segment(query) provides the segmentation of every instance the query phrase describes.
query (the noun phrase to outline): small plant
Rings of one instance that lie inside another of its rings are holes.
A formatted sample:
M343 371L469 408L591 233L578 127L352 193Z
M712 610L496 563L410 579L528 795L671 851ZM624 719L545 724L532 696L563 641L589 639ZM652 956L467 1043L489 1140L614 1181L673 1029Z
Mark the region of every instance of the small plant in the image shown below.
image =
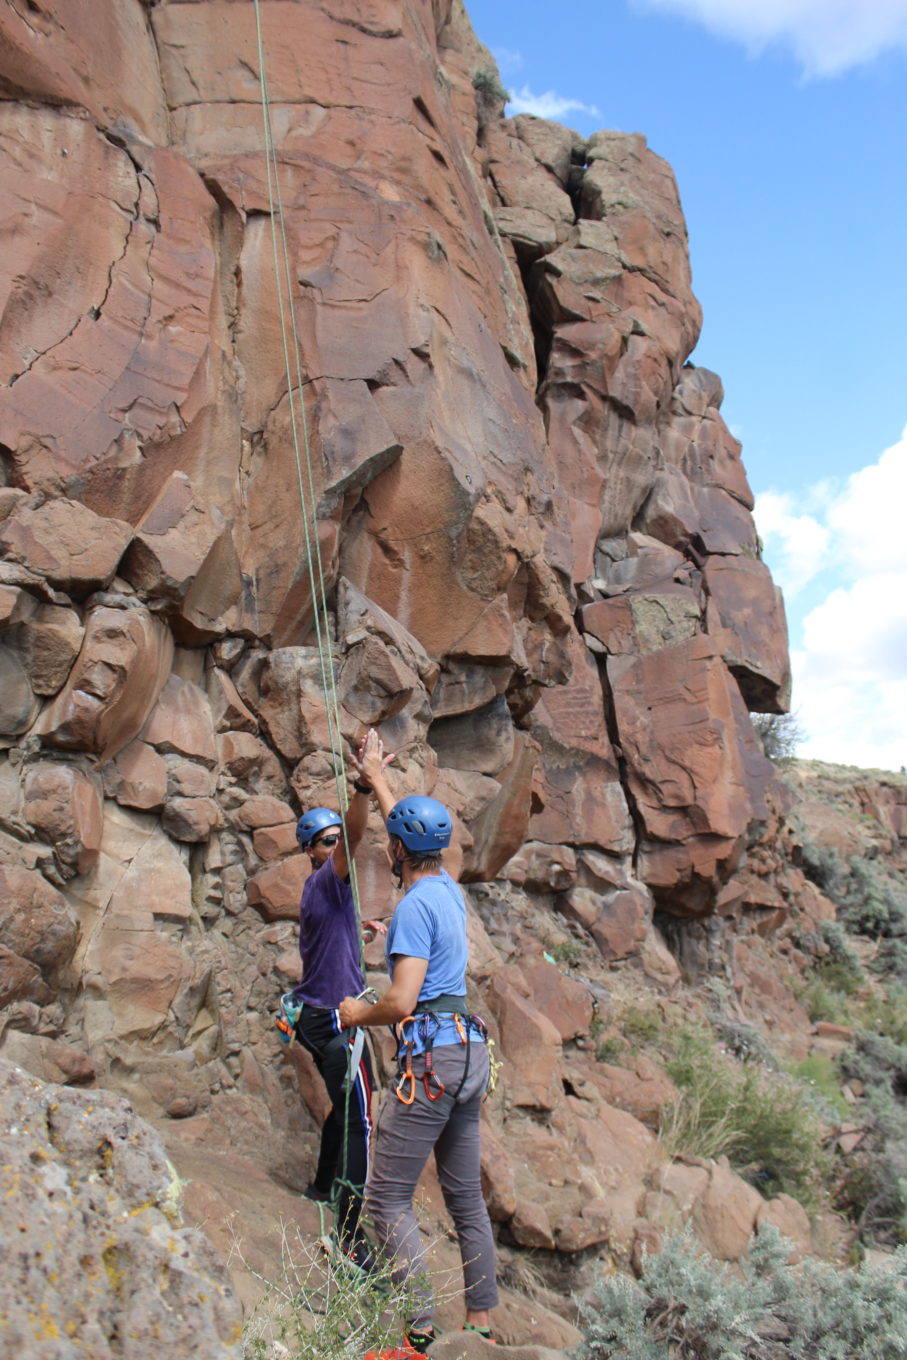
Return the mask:
M832 1059L818 1054L814 1054L791 1065L791 1073L806 1089L807 1098L812 1092L813 1101L821 1117L831 1123L845 1119L851 1111L843 1094L839 1070Z
M861 1027L873 1033L885 1036L893 1040L899 1045L907 1045L907 988L901 984L892 984L884 994L877 992L872 992L863 1005L861 1016Z
M792 759L805 736L796 713L772 714L751 714L752 722L765 755L770 759L777 761Z
M568 938L554 943L547 943L546 952L555 963L571 966L580 960L584 953L584 946L580 941L574 938Z
M494 66L477 69L473 74L472 83L477 99L488 111L501 107L510 101L511 95L501 81L499 73Z
M865 1267L857 1271L843 1270L809 1259L794 1268L788 1262L790 1247L770 1224L751 1240L749 1258L733 1268L716 1262L695 1247L688 1235L668 1238L661 1253L646 1258L639 1283L619 1274L598 1280L591 1302L580 1306L585 1325L584 1339L576 1353L578 1360L900 1360L907 1352L907 1248L894 1253L890 1269Z
M610 1038L597 1044L595 1051L596 1061L606 1064L616 1064L621 1056L625 1051L625 1046L617 1038Z
M853 1016L843 993L828 983L815 971L804 983L795 989L797 998L808 1014L812 1021L823 1021L848 1026L853 1024Z
M799 836L799 858L804 874L825 893L837 901L846 873L845 867L835 847L817 845L796 819L792 819Z
M395 1285L386 1266L380 1266L369 1276L326 1250L323 1239L313 1241L285 1224L281 1228L282 1269L278 1280L267 1280L243 1261L250 1273L265 1285L264 1294L245 1323L242 1340L242 1360L350 1360L370 1349L377 1351L400 1344L401 1318L419 1310L413 1289ZM234 1253L243 1259L240 1243L234 1242Z
M858 1236L864 1241L888 1244L907 1242L907 1046L890 1037L863 1030L858 1033L855 1046L841 1056L842 1069L847 1079L860 1081L864 1088L861 1116L864 1126L864 1137L848 1161L839 1197L842 1206L856 1223Z
M685 1153L713 1159L726 1155L732 1167L769 1198L784 1190L809 1207L819 1204L830 1168L830 1155L822 1148L825 1126L798 1083L791 1077L717 1058L708 1035L689 1030L681 1034L675 1056L667 1063L667 1071L681 1091L680 1099L665 1112L659 1136L671 1154Z
M663 1027L660 1015L653 1008L629 1007L619 1017L618 1024L625 1038L633 1044L654 1043L659 1037Z

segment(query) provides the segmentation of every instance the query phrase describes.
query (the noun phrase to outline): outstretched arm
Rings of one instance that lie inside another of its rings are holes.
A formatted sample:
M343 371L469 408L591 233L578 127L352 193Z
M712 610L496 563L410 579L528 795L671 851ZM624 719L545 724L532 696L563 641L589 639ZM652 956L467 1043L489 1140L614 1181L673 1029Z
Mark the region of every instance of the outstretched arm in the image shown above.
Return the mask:
M363 738L358 751L351 759L355 778L345 819L345 838L338 843L333 855L334 869L339 877L346 878L349 873L349 862L354 856L366 829L369 812L369 802L372 791L377 795L382 812L382 819L386 820L382 796L375 782L374 770L391 800L387 810L394 804L384 774L384 768L394 758L393 754L385 755L382 739L374 729L369 729ZM365 769L368 756L369 768Z
M361 748L360 765L363 780L371 786L377 799L382 819L385 823L395 801L385 774L386 767L394 758L393 753L385 755L383 742L376 730L370 729Z

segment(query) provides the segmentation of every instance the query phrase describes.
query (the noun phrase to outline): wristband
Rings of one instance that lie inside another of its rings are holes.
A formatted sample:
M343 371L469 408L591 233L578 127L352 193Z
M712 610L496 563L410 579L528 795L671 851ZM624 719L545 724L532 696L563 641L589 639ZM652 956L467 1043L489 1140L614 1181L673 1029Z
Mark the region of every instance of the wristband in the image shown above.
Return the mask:
M370 795L374 792L372 786L365 784L358 779L353 782L353 788L359 793L366 795Z

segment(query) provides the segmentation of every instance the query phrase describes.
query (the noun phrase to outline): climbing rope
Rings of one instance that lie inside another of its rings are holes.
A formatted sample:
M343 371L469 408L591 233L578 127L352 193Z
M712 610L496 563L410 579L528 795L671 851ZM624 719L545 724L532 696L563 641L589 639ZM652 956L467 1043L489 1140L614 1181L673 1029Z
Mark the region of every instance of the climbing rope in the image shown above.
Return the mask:
M364 944L362 940L360 903L356 870L350 850L345 818L349 803L349 794L344 776L338 693L334 672L325 576L318 538L317 507L307 416L305 408L299 338L293 301L293 279L288 250L267 82L260 0L254 0L269 209L276 289L298 491L301 508L306 560L312 591L315 628L336 792L344 822L342 828L360 940L360 965L364 967Z
M339 701L334 671L325 576L318 537L317 505L305 402L300 346L293 299L293 278L289 256L267 82L260 0L254 0L256 31L273 258L290 419L307 568L312 590L315 629L335 784L340 812L360 950L360 966L364 972L365 964L358 882L346 824L350 798L344 773ZM357 1078L362 1046L358 1039L349 1047L341 1157L332 1189L331 1207L339 1227L339 1200L344 1189L361 1197L364 1187L351 1185L345 1175L348 1164L349 1108ZM322 1209L320 1205L322 1238L326 1238Z

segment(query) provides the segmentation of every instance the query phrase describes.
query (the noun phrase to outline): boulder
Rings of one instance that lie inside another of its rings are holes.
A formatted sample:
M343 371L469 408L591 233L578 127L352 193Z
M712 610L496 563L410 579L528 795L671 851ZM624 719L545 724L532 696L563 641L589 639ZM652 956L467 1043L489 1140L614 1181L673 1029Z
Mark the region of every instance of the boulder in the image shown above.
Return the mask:
M78 615L74 610L51 604L38 604L34 614L20 630L19 643L21 658L34 693L43 696L56 694L65 682L82 645L84 630Z
M107 762L138 735L159 696L169 672L173 653L173 639L167 627L142 607L117 608L101 605L89 611L82 648L63 688L34 727L46 746L91 752Z
M7 1134L5 1156L9 1186L0 1211L0 1233L6 1241L15 1238L19 1250L7 1263L0 1289L6 1343L21 1360L40 1360L59 1351L53 1341L71 1335L98 1357L111 1356L110 1334L133 1338L129 1353L138 1360L148 1360L165 1346L175 1353L187 1347L202 1360L228 1360L236 1355L241 1314L222 1262L201 1232L181 1226L179 1181L157 1133L122 1099L101 1089L83 1092L44 1083L4 1061L0 1065L0 1109Z
M533 1002L537 1009L553 1023L563 1043L588 1033L593 1014L593 1004L590 992L581 982L563 973L554 965L540 958L522 963L522 970L529 986Z
M248 902L258 909L265 920L270 921L287 919L294 920L298 917L302 889L310 869L308 858L302 854L296 854L271 867L260 871L248 880Z
M65 898L36 871L0 863L0 944L38 968L46 979L53 980L70 963L77 945L79 926Z
M497 974L491 981L489 999L500 1028L502 1054L506 1059L505 1077L507 1096L514 1105L550 1111L562 1096L560 1077L561 1036L553 1023L530 1003L507 981Z
M53 846L58 864L67 877L88 872L97 861L101 840L103 817L102 799L96 781L74 766L53 763L33 765L28 771L25 782L25 813L27 821L41 839Z
M19 735L30 728L39 710L39 704L31 685L27 671L17 651L0 642L0 736L9 737Z
M16 506L12 514L0 522L0 555L11 561L21 563L44 578L52 585L80 598L96 590L103 590L113 580L119 561L132 537L132 526L119 520L102 518L78 501L59 498L35 504L23 501Z
M736 556L711 556L704 567L704 583L709 595L709 629L726 663L738 681L748 709L752 712L788 712L791 680L783 599L764 563L752 558Z
M148 720L141 735L144 742L162 754L178 754L213 769L217 762L217 751L210 707L205 692L192 682L172 673L158 696L157 703Z
M167 791L167 768L163 757L152 747L140 740L133 740L103 769L104 786L107 797L113 797L121 805L147 811L158 809L163 805Z

